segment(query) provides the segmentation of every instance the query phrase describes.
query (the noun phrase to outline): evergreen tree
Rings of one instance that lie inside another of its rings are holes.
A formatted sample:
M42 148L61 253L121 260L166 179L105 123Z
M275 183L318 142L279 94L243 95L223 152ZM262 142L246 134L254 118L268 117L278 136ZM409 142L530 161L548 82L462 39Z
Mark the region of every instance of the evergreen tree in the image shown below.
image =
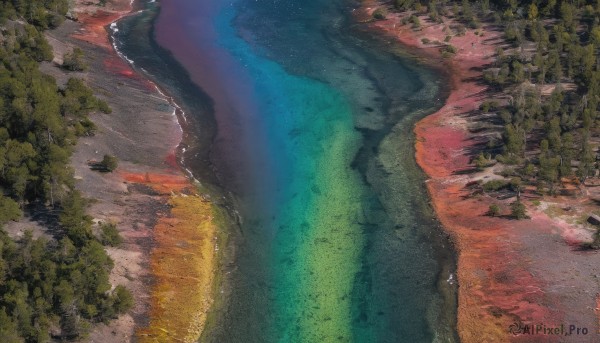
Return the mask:
M511 214L515 219L519 220L527 218L526 209L524 204L519 200L516 201L512 203L511 204Z

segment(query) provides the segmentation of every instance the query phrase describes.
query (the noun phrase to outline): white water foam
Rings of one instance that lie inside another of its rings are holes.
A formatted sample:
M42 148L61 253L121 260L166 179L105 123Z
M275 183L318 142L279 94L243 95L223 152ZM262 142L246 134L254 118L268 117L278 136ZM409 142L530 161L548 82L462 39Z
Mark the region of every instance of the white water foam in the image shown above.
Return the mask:
M183 135L183 128L179 120L181 117L186 124L187 122L187 116L185 112L175 101L171 96L166 95L154 81L152 81L152 75L143 68L139 68L146 77L147 81L152 84L157 92L162 96L162 100L164 100L174 108L172 115L177 118L178 128ZM134 60L127 57L124 53L119 50L117 42L118 42L117 35L119 31L117 23L119 20L124 18L125 16L110 23L109 27L111 31L112 45L114 50L120 58L128 62L133 69L137 69L135 67ZM187 175L192 181L201 184L199 180L195 178L193 173L189 168L185 167L185 159L184 154L186 150L181 141L176 148L181 150L180 159L180 164ZM127 16L141 13L146 10L138 10L127 15ZM132 6L135 0L131 0L130 5ZM179 110L180 116L176 115ZM149 2L151 3L156 2L153 0Z

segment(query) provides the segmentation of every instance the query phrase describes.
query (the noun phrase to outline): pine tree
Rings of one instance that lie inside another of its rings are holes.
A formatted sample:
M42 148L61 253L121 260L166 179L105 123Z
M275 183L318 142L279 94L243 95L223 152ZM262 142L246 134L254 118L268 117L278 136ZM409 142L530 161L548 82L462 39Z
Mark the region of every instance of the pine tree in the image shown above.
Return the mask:
M512 203L511 204L511 214L515 219L519 220L527 218L526 209L524 204L519 200L516 201Z

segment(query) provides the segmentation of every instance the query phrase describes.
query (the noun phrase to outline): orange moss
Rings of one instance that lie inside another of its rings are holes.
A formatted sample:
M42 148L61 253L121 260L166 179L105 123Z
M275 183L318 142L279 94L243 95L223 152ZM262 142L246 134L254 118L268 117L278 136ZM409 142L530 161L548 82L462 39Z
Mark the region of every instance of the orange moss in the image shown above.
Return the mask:
M137 342L194 342L199 338L205 323L207 313L212 303L212 291L216 261L216 225L213 219L214 214L211 202L202 198L187 178L181 174L151 173L135 173L119 170L119 174L125 181L148 186L160 194L171 207L170 212L158 218L158 222L153 229L153 239L155 244L150 255L150 271L155 280L150 296L149 325L136 330Z
M177 195L170 198L169 203L172 207L171 216L160 219L154 230L154 238L156 245L151 254L151 269L156 281L151 296L150 322L148 327L138 329L137 334L138 342L195 342L201 334L207 313L212 303L211 296L215 263L215 247L216 229L213 219L211 203L202 199L198 195L190 196Z

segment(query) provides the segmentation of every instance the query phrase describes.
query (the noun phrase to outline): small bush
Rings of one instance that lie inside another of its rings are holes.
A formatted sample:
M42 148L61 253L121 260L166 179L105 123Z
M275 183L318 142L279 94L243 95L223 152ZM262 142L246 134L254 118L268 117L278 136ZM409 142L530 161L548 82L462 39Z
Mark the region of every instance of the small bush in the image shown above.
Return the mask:
M498 174L506 178L517 176L519 175L516 169L512 167L506 167L499 171Z
M494 12L493 16L492 14L493 20L493 22L497 24L501 24L502 23L502 19L500 14L498 12Z
M134 303L134 299L130 291L121 285L117 285L112 293L111 297L113 301L113 308L116 313L120 314L124 313L128 311L133 307Z
M413 24L413 28L417 29L421 27L420 19L415 15L412 15L409 20Z
M102 244L108 246L117 247L122 244L123 240L115 224L113 223L100 223L100 240Z
M457 52L457 49L453 46L449 44L450 45L446 45L444 49L448 52L454 54Z
M482 171L483 170L488 166L490 165L490 160L482 153L481 152L478 156L473 162L478 170Z
M423 44L429 44L431 43L430 39L426 38L422 38L421 41Z
M492 180L483 184L483 190L487 192L496 191L509 187L510 183L508 181L502 180Z
M468 23L468 27L472 29L478 29L480 26L479 22L474 19L471 19Z
M106 114L108 114L112 113L112 110L107 103L103 100L98 99L97 102L97 108L102 112Z
M456 53L457 51L455 47L449 44L440 49L442 57L445 58L449 58L453 57Z
M486 112L495 111L499 107L498 103L495 101L485 101L481 104L480 108L482 111L488 113Z
M382 20L386 18L387 14L388 14L386 9L384 8L378 8L372 14L374 18L378 20Z
M488 215L494 217L498 216L500 213L500 207L496 204L491 204L489 207Z
M117 168L118 164L118 159L114 156L106 154L107 155L104 155L103 159L100 163L100 164L106 171L111 172L115 170Z
M75 48L70 52L64 53L62 68L72 71L84 71L88 68L83 58L83 51L79 48Z
M444 40L444 42L451 42L449 41L453 38L452 37L451 35L447 35Z
M524 219L527 218L526 210L525 206L522 202L518 200L512 203L511 204L511 213L514 218L518 220Z
M85 118L74 124L75 134L78 136L92 136L94 135L97 128L95 124L90 120L87 118Z
M531 163L529 163L522 169L521 173L529 177L529 178L534 177L537 173L535 166Z

